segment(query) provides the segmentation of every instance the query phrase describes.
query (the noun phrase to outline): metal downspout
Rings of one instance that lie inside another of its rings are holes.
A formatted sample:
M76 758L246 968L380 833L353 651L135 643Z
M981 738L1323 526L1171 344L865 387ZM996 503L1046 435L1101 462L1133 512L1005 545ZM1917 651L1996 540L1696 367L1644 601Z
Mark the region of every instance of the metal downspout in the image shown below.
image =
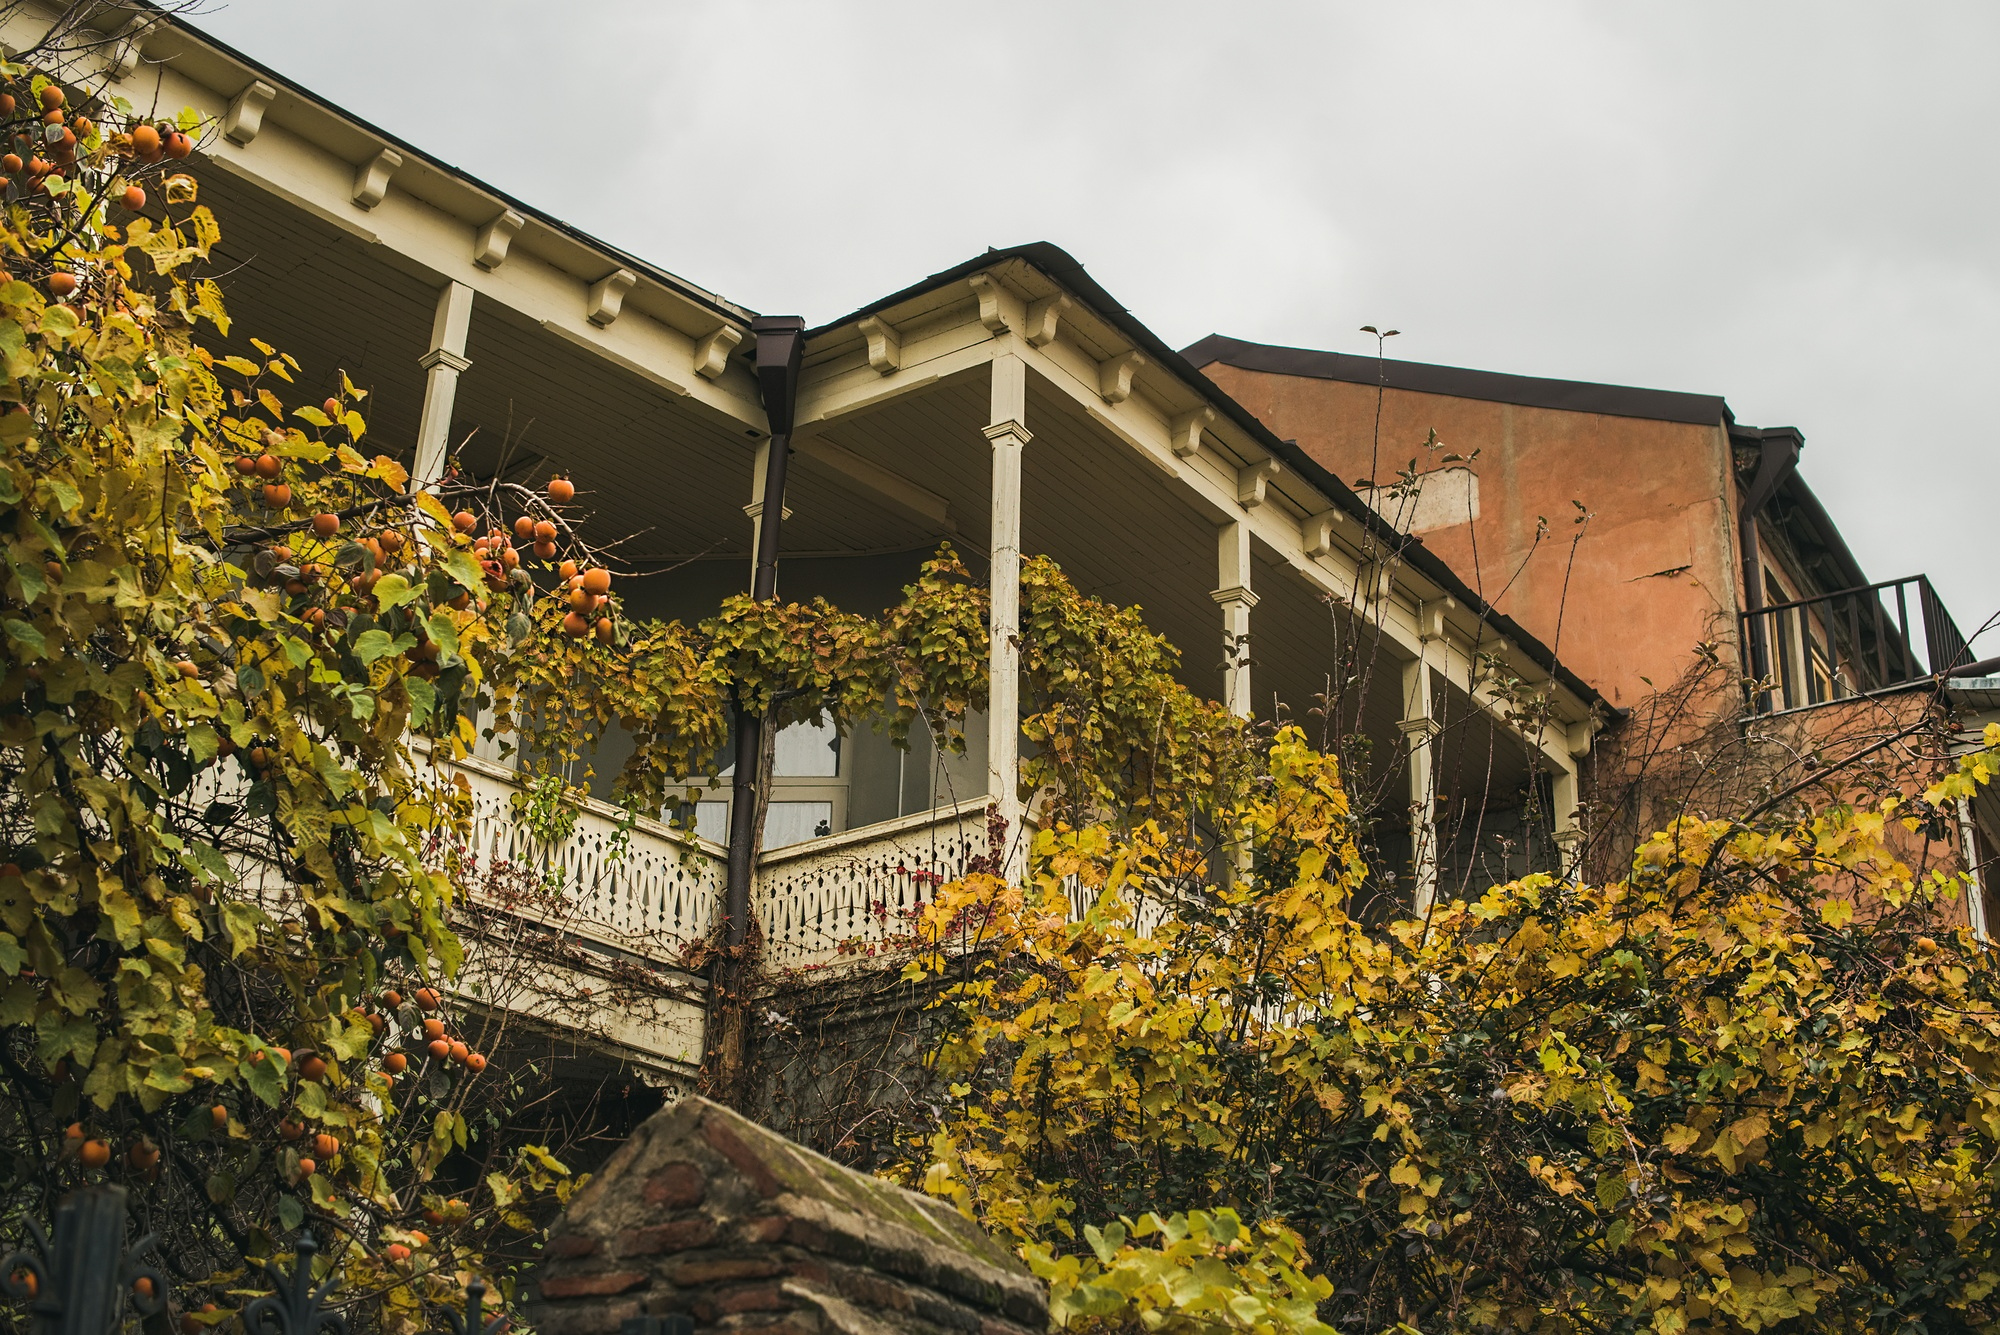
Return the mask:
M725 946L712 979L710 1055L711 1091L728 1105L740 1105L747 1046L747 994L754 981L755 967L749 951L752 882L759 835L759 791L765 717L747 712L738 701L735 710L736 734L725 905ZM798 317L759 317L752 321L757 379L771 431L751 593L756 602L776 597L777 568L789 452L804 339L804 320Z
M1748 630L1749 677L1761 681L1770 669L1763 619L1755 615L1763 609L1761 552L1757 529L1757 518L1786 479L1796 470L1803 441L1795 431L1786 429L1756 436L1759 456L1754 477L1744 494L1738 516L1739 548L1741 554L1744 596L1742 626Z

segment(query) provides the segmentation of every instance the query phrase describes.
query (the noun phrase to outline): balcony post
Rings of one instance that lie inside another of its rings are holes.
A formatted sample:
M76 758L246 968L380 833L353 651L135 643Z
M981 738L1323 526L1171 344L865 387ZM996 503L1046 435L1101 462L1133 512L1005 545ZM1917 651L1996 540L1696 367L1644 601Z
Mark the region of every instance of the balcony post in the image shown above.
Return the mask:
M412 478L413 489L420 489L439 481L445 461L459 375L472 365L466 354L473 295L471 287L451 281L439 293L428 350L418 362L426 371L425 393L418 431Z
M1577 768L1556 767L1552 776L1552 800L1551 823L1553 841L1560 855L1561 870L1566 875L1577 876L1583 841L1583 831L1578 818L1580 803L1580 778Z
M1025 863L1025 835L1019 789L1019 629L1023 451L1031 436L1025 425L1025 365L1019 356L1007 352L992 359L989 423L983 431L993 448L989 562L990 570L988 792L1005 824L1007 847L1002 873L1011 882L1018 878Z
M1210 594L1223 610L1225 669L1223 702L1233 716L1248 719L1254 712L1249 654L1250 614L1259 599L1250 586L1252 581L1249 524L1239 520L1222 524L1218 531L1218 586Z
M1426 918L1435 902L1438 879L1438 841L1435 816L1436 794L1432 743L1441 731L1441 724L1433 717L1431 675L1426 658L1421 657L1402 667L1402 694L1405 716L1398 725L1405 738L1407 750L1413 885L1411 905L1414 916Z

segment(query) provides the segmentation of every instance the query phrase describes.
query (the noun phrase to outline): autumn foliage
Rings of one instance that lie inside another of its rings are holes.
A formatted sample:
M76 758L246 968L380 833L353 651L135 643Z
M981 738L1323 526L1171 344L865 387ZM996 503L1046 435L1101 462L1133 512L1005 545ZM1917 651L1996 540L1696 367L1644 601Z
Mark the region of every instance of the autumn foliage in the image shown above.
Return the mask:
M1068 1325L1117 1329L1476 1329L1661 1331L1979 1329L2000 1318L1995 1166L2000 1154L2000 970L1971 934L1938 927L1963 884L1942 872L1916 879L1891 849L1905 803L1740 822L1687 820L1645 842L1624 879L1596 887L1535 875L1381 932L1345 916L1363 874L1335 764L1287 730L1269 751L1268 774L1233 826L1253 855L1221 885L1174 831L1055 826L1039 834L1025 887L974 878L941 893L926 922L933 948L910 972L941 976L948 1031L935 1059L950 1102L909 1150L909 1176L1021 1241ZM1993 750L1973 756L1924 797L1950 803L2000 770Z
M6 559L0 625L0 1125L8 1231L85 1181L122 1182L185 1278L177 1303L195 1330L231 1320L252 1258L274 1256L310 1220L333 1278L389 1328L418 1328L430 1301L456 1301L493 1239L534 1229L522 1203L567 1191L568 1169L532 1144L501 1155L472 1203L440 1191L439 1170L510 1097L509 1073L490 1069L449 986L463 957L452 914L464 891L433 853L465 821L464 799L437 765L473 741L472 711L563 591L556 570L473 535L521 510L561 523L552 498L449 484L412 496L403 464L368 447L365 394L330 367L311 371L254 337L229 356L209 350L233 334L219 287L201 272L221 233L192 175L173 167L202 128L192 116L160 127L119 101L85 103L39 73L0 64L16 101L77 112L55 157L26 163L7 187L0 255L0 539ZM56 122L12 118L17 136ZM338 390L302 393L304 378Z

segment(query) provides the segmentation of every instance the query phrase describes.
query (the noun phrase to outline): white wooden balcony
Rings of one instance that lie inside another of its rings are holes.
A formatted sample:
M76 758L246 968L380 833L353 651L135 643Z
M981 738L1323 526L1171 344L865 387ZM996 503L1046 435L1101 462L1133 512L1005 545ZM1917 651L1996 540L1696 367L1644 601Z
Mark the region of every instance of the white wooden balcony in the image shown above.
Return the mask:
M474 811L470 845L476 884L491 886L493 869L522 865L550 888L535 896L481 896L482 904L660 967L683 968L689 947L708 938L719 920L726 891L727 851L722 845L591 798L578 802L576 826L562 843L543 849L515 812L520 787L511 769L470 758L450 767L470 784ZM897 947L939 885L964 875L988 849L984 796L767 851L761 856L752 891L752 915L762 931L766 969L793 971L863 963Z
M762 855L753 889L753 913L763 935L765 968L778 974L865 963L893 950L913 932L916 915L941 885L967 874L975 860L989 854L986 810L990 799L981 796L926 812L772 850Z
M547 920L547 924L656 963L679 963L687 947L706 938L717 920L726 887L727 850L659 821L632 815L601 801L586 798L575 805L576 823L566 840L543 850L516 813L515 800L521 789L512 770L477 758L455 762L451 768L470 783L474 812L470 847L479 874L507 864L531 863L554 886L559 872L561 897L491 905Z

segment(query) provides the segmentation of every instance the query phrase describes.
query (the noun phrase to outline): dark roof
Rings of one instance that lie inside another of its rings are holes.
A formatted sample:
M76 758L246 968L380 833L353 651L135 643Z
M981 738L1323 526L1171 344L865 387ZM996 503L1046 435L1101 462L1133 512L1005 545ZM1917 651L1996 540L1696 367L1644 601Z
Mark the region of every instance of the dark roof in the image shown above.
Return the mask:
M1541 378L1308 349L1261 344L1213 334L1183 350L1186 360L1198 367L1218 362L1242 369L1392 388L1406 391L1559 410L1713 426L1731 419L1729 408L1720 396Z
M1549 648L1511 618L1493 609L1417 537L1399 532L1343 482L1292 442L1282 439L1131 314L1063 249L1045 241L993 250L938 273L807 332L808 340L1010 260L1028 262L1128 338L1156 366L1185 383L1277 459L1315 488L1424 577L1526 653L1529 658L1586 704L1612 718L1624 714L1556 658Z

